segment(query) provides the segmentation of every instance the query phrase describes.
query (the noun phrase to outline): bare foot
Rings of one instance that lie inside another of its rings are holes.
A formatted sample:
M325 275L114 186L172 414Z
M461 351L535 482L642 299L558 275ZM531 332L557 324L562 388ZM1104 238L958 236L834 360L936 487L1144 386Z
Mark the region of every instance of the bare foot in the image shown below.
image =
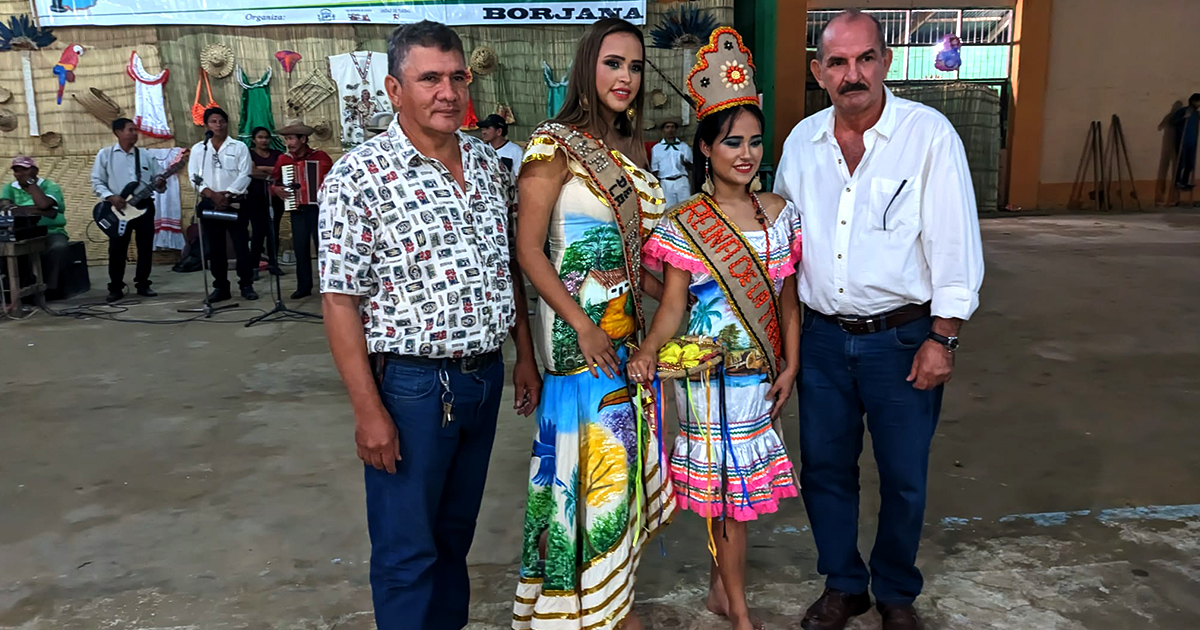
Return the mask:
M733 630L764 630L765 626L762 622L748 612L745 616L739 617L730 617L731 626Z
M630 612L620 626L620 630L644 630L644 627L637 614L631 610Z
M722 582L719 577L710 585L710 590L706 602L706 608L713 614L724 617L728 616L728 598Z

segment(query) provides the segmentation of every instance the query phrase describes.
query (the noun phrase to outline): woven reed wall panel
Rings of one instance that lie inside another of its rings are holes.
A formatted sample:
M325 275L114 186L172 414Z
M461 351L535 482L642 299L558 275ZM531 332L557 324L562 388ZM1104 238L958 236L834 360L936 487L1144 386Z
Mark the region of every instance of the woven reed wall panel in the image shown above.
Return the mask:
M497 105L506 104L512 109L517 122L509 128L510 140L523 143L538 124L547 118L546 104L548 93L542 66L543 60L551 66L553 79L558 82L568 76L578 43L586 26L528 26L500 27L468 26L456 29L462 38L468 56L478 46L485 45L496 51L500 62L500 71L475 78L471 91L474 108L480 119L496 111ZM648 123L656 123L663 118L680 116L682 99L666 81L664 75L682 91L686 92L686 76L695 61L695 51L666 50L647 48L647 57L662 73L647 66L644 78L644 89L647 94L656 89L662 90L669 100L662 108L651 108L647 98L643 115ZM720 24L733 24L733 0L696 0L692 5L709 11ZM652 1L648 5L647 35L666 12L680 5ZM365 40L374 50L386 51L386 33L375 40ZM657 140L660 136L655 131L646 131L646 140ZM686 128L682 135L691 135Z
M76 27L55 29L58 40L51 48L31 54L41 130L62 134L63 147L51 150L29 135L23 97L20 53L0 53L0 83L14 92L13 100L3 105L19 115L19 129L0 135L4 156L20 152L38 156L44 175L60 183L66 198L70 238L86 241L90 264L103 264L107 257L107 243L93 226L91 236L101 242L91 243L84 233L94 201L88 179L95 152L114 141L109 127L86 112L70 97L73 91L85 92L91 86L102 90L132 118L135 83L124 73L130 52L136 48L148 72L156 73L165 65L172 73L164 88L168 119L176 139L161 142L143 136L142 147L190 146L203 138L203 128L192 124L191 113L199 71L200 50L210 43L223 43L233 49L235 65L239 63L253 82L269 67L274 72L270 86L275 122L281 126L287 120L286 93L289 86L297 84L315 70L328 73L327 57L359 50L386 52L388 37L394 27L382 25L309 25L248 28L179 26L99 28ZM567 76L583 26L457 27L468 55L479 45L488 45L500 55L501 71L476 78L470 89L478 118L491 114L502 100L512 108L518 122L509 130L513 141L523 142L536 125L546 118L547 87L543 79L542 60L552 67L555 81ZM53 103L58 83L51 70L63 49L73 42L88 48L78 68L76 82L67 86L62 106ZM694 51L649 49L648 58L680 89L686 91L686 75L694 60ZM644 91L662 90L669 100L662 108L652 108L646 99L644 117L650 123L682 114L682 99L656 70L646 68ZM310 125L327 119L336 132L332 138L311 142L337 159L341 155L336 97L330 97L303 116ZM216 102L230 114L235 131L242 90L232 75L211 81ZM686 4L709 11L720 24L733 24L733 0L697 0ZM655 27L664 14L681 5L675 1L649 0L646 33ZM303 55L289 81L273 54L280 50L293 50ZM189 182L181 182L184 226L190 225L195 197ZM30 12L27 0L0 0L0 16ZM290 248L290 221L284 221L281 246ZM656 131L645 131L646 140L658 140ZM695 121L681 133L689 136Z
M91 193L90 182L90 171L95 156L76 155L72 156L55 156L39 158L39 175L52 180L62 186L66 208L65 213L67 221L66 229L71 240L81 241L85 242L89 264L103 264L107 259L107 239L99 229L94 226L89 227L91 220L91 211L97 200Z
M31 8L29 0L0 0L0 16L7 16L31 13Z
M125 70L134 41L147 71L156 73L160 67L155 31L149 28L109 29L95 28L65 28L54 31L60 37L51 47L29 53L40 133L55 132L62 136L62 145L57 148L48 148L37 137L30 137L22 74L21 52L12 51L0 53L0 83L13 92L13 98L2 106L17 113L19 127L12 132L0 134L6 154L19 152L39 157L93 155L102 147L114 142L110 126L94 118L71 97L72 93L86 93L89 87L101 89L120 106L124 115L132 118L134 106L134 83ZM64 49L72 43L80 43L86 50L75 73L77 81L66 84L62 105L55 103L58 82L52 71ZM142 146L173 146L171 141L155 141L146 137Z
M224 43L234 52L234 64L240 65L251 82L257 82L269 68L273 73L269 86L275 125L282 126L287 122L286 93L289 85L296 85L315 70L328 73L328 56L351 52L358 49L353 27L339 25L316 25L312 26L237 28L158 27L161 54L173 71L173 83L167 86L166 98L174 119L181 121L175 135L186 147L203 139L204 128L193 124L191 110L200 73L200 51L210 43ZM236 83L236 70L225 78L210 78L215 100L231 116L231 134L236 133L243 89ZM321 102L314 111L305 113L306 122L313 124L322 120L330 121L335 131L335 136L325 140L313 138L312 145L327 150L340 148L340 140L336 135L338 113L336 95ZM302 56L290 76L284 72L274 55L278 50L293 50ZM208 100L206 91L201 100Z
M941 112L948 118L962 139L967 155L979 211L992 211L999 208L999 186L1001 150L1000 121L1001 106L999 93L996 89L981 85L961 83L949 83L937 85L899 86L892 89L896 95L928 105Z

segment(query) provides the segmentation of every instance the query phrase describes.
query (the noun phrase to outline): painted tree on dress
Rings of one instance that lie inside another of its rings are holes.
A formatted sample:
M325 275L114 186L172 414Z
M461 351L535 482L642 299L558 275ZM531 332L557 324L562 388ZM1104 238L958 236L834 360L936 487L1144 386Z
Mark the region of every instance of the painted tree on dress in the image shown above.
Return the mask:
M689 325L689 330L693 330L698 334L708 334L712 331L713 320L719 320L720 316L720 312L717 307L722 298L719 296L706 301L699 302L693 307L692 314Z

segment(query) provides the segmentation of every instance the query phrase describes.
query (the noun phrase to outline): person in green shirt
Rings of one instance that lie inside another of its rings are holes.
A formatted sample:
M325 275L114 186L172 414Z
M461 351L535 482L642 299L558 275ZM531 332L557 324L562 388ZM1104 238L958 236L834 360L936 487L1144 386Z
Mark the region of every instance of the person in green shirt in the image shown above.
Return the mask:
M60 275L67 252L68 238L66 230L65 205L61 188L53 181L38 176L39 171L35 160L28 156L18 156L11 161L14 180L0 191L0 206L18 214L41 215L38 225L47 227L47 246L42 254L43 280L49 291L58 289Z

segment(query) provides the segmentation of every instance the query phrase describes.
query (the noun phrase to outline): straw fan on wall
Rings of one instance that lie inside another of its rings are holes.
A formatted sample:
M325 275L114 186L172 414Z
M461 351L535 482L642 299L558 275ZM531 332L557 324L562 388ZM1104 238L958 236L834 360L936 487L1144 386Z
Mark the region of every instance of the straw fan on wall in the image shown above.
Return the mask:
M684 5L667 12L656 26L650 32L653 48L679 51L682 58L682 67L686 72L692 67L695 54L708 40L711 34L718 26L716 19L709 13L698 8ZM656 71L681 98L681 109L679 115L684 125L689 124L692 111L692 99L647 58L647 62ZM656 122L647 120L647 126L657 126Z

